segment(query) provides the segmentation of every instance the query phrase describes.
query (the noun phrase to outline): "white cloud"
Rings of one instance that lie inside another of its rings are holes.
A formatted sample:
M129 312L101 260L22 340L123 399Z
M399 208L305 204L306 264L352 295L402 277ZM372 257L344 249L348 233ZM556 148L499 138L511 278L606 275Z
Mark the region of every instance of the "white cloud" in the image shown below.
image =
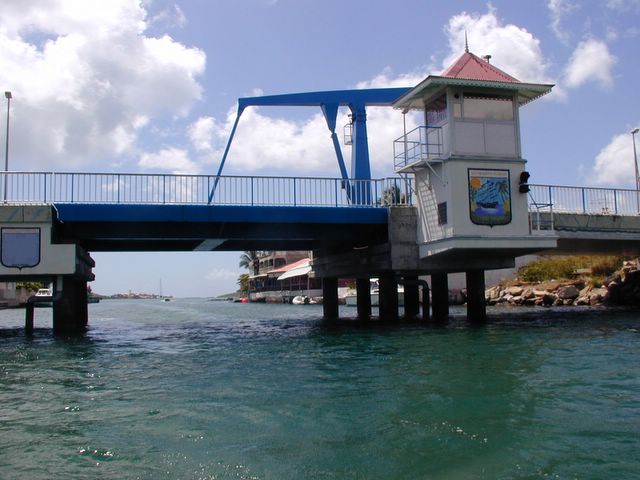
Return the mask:
M340 177L340 170L325 119L320 111L302 120L270 117L266 108L249 107L244 110L223 171L223 175L237 174L246 175L312 175L332 177ZM402 113L389 107L370 107L366 110L371 170L374 178L393 174L393 140L401 135L403 130ZM229 111L225 122L209 121L196 122L190 129L192 141L196 139L198 144L211 146L211 157L216 163L216 169L221 158L237 112L233 109ZM344 146L342 126L348 123L348 109L341 109L338 115L336 132L340 141L346 168L350 171L352 147ZM417 125L414 115L407 115L408 129Z
M324 118L319 112L304 120L293 120L269 117L269 110L252 107L244 111L224 169L223 173L307 175L339 176L340 172ZM465 13L452 17L446 30L450 51L442 66L447 67L463 52L465 28L468 32L471 49L483 53L492 53L498 67L524 81L552 83L546 72L547 67L542 54L539 40L524 29L511 25L502 25L496 17L495 11L491 10L486 15L470 15ZM370 107L366 110L371 170L374 177L393 175L393 141L403 133L403 118L400 112L388 107ZM235 118L235 109L230 111L224 122L201 119L190 128L190 137L194 145L211 146L212 158L220 159ZM388 68L372 78L357 83L356 88L378 88L416 85L430 73L439 73L426 70L395 74ZM348 122L348 109L339 113L337 133L341 137L341 126ZM418 115L410 114L406 118L408 131L419 123ZM348 171L350 167L351 147L341 146Z
M426 71L399 74L394 76L394 75L391 69L387 67L379 74L369 80L358 82L355 87L359 89L370 88L382 88L405 87L412 87L416 85L426 77L430 72Z
M497 16L496 10L490 7L489 11L485 14L468 13L464 12L451 18L445 28L445 32L448 38L449 53L442 62L442 69L448 68L462 53L465 43L465 31L468 38L469 50L480 56L490 53L492 64L521 81L535 83L556 83L547 72L549 66L542 52L540 45L540 40L524 28L511 24L503 24ZM556 85L551 96L558 98L564 98L564 92Z
M237 271L226 270L221 268L215 268L205 275L205 280L233 280L238 279L241 273Z
M549 0L547 5L551 16L551 28L558 39L565 44L568 44L570 36L567 30L562 28L561 24L563 19L579 7L579 6L568 0Z
M188 127L188 135L194 148L199 151L210 151L212 148L211 140L215 129L217 127L215 119L212 117L201 117Z
M580 86L588 82L594 82L604 88L611 88L613 84L613 79L612 70L617 61L616 57L610 52L606 44L602 41L592 38L581 42L574 51L565 70L565 81L568 87L575 88Z
M145 35L147 12L138 0L111 0L107 2L80 0L4 0L0 27L0 85L13 92L11 132L11 145L12 168L29 169L84 168L125 155L135 156L140 129L161 118L187 114L192 104L200 98L202 88L197 79L205 68L205 54L198 49L186 47L166 35L156 38Z
M612 10L622 11L623 12L633 8L637 8L640 7L640 0L607 0L605 3L608 8Z
M617 185L635 188L635 173L632 135L628 132L614 136L608 145L603 148L596 157L595 162L591 170L591 183L608 186ZM640 143L635 146L640 147Z
M158 170L164 173L169 172L176 174L194 173L198 173L199 167L192 161L189 158L188 152L186 150L173 147L169 147L160 150L154 153L145 153L141 155L138 165L143 169L147 169Z
M149 23L157 27L165 28L182 28L186 26L187 22L186 16L178 5L174 4L166 7L152 16L149 20Z

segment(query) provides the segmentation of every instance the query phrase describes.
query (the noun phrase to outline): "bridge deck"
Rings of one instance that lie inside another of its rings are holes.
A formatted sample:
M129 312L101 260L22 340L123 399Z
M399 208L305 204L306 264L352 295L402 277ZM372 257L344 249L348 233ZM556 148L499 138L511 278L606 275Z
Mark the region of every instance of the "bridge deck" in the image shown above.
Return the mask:
M411 180L403 177L367 180L316 177L318 178L94 173L0 172L0 185L6 205L46 204L55 206L58 220L54 233L58 242L78 242L90 251L121 250L195 250L300 249L324 248L383 243L387 241L387 206L410 205L413 198ZM640 218L640 192L632 190L541 185L531 185L530 198L531 225L534 233L552 230L560 237L582 239L586 230L595 238L594 225L600 225L598 235L615 240L623 233L633 241ZM567 214L581 215L590 220L576 225L572 233L559 233L573 229L562 217ZM602 233L601 221L610 222L610 231ZM632 232L624 232L630 220L633 224Z
M387 209L364 207L345 208L341 207L216 206L196 205L118 205L54 203L59 223L55 233L61 240L78 242L90 251L137 251L210 250L299 249L330 248L361 243L384 243L387 238Z

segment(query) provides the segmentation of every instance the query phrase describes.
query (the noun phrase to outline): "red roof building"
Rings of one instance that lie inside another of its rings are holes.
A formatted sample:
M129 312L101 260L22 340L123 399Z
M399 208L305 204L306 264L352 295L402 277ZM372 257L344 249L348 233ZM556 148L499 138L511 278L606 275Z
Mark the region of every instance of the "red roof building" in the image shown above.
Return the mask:
M465 51L458 59L458 60L444 71L440 76L451 78L501 82L520 83L517 79L497 68L489 63L489 57L484 57L487 59L481 59L469 51Z

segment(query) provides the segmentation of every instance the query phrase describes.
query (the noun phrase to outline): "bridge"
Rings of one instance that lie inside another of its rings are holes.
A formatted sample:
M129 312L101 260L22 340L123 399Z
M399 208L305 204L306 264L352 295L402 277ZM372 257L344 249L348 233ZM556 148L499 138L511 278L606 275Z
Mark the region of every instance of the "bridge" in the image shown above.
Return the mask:
M313 250L313 274L322 280L324 317L332 319L338 316L337 278L356 278L358 315L362 320L371 317L370 277L379 277L380 316L392 322L398 318L397 282L404 283L405 317L414 319L419 313L419 286L423 286L423 314L443 322L448 316L448 273L465 272L467 281L467 315L471 322L485 320L484 271L514 266L515 257L540 252L640 253L640 192L632 190L530 184L521 150L519 108L552 90L553 85L523 83L467 51L441 75L430 75L415 87L311 92L239 99L237 116L216 175L162 175L111 173L0 172L0 280L55 279L54 331L81 331L87 324L86 287L93 275L90 251ZM226 162L233 161L231 148L242 113L252 106L317 106L326 120L340 176L336 178L263 177L222 175ZM371 179L366 110L369 106L395 108L403 117L403 133L393 144L394 177ZM341 146L336 133L338 108L349 108L350 120ZM406 115L416 110L425 123L407 132ZM342 146L352 148L350 170L343 159ZM419 278L429 274L430 285Z
M406 239L394 242L393 218L417 218L413 184L402 177L366 180L348 179L352 191L370 191L370 200L355 204L349 199L343 178L276 177L56 172L0 172L0 186L5 185L5 199L0 209L2 239L0 277L4 280L49 280L57 278L50 272L38 271L39 265L31 265L23 243L35 229L50 229L51 246L73 246L71 256L82 268L65 274L83 278L76 290L84 291L84 280L91 279L92 262L85 252L110 251L234 251L266 249L281 250L314 250L319 252L317 270L323 270L322 252L349 252L349 259L339 267L341 276L363 277L366 273L358 267L364 263L366 271L379 262L375 255L388 259L391 250L401 248ZM532 236L555 239L558 247L542 252L547 254L592 253L640 254L640 218L638 211L639 192L634 190L530 184L528 198L529 231ZM440 268L427 265L415 258L412 273L425 275L438 272ZM17 231L20 235L21 265L11 266L16 254L10 248ZM209 198L213 183L218 183L215 196ZM448 271L463 270L448 263ZM333 275L340 261L333 258ZM409 243L415 242L415 235L410 235ZM354 245L367 248L354 251Z
M412 183L400 176L368 180L348 179L353 191L371 191L370 199L354 205L348 198L344 178L192 175L56 172L0 172L0 185L6 188L2 208L4 220L11 219L10 207L39 206L51 207L56 224L56 237L60 243L74 243L91 252L118 251L237 251L260 249L311 250L363 243L378 244L387 242L389 209L395 207L415 207ZM558 237L558 245L546 253L561 254L576 252L637 254L640 229L640 192L630 189L543 185L530 184L528 198L530 233L534 235ZM214 198L209 197L212 186L218 183Z

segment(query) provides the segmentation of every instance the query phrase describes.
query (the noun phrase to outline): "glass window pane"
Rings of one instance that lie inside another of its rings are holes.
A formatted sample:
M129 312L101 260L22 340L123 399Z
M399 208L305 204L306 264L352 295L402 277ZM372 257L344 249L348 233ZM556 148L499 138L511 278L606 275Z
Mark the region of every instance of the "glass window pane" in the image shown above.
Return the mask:
M464 105L463 110L464 118L473 119L483 119L505 121L513 121L514 117L513 110L513 99L509 97L464 95Z

